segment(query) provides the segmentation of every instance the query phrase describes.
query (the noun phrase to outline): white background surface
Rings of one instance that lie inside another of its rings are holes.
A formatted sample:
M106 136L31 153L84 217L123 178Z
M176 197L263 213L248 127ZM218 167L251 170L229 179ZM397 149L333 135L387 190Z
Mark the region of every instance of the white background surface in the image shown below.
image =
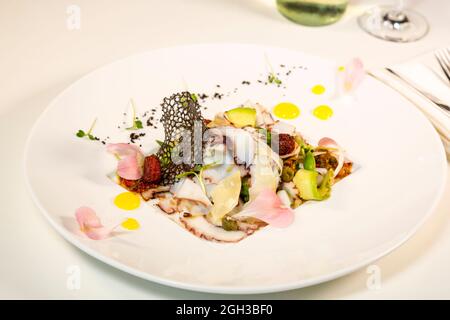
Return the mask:
M131 54L155 48L182 44L212 42L233 42L256 43L292 48L344 62L353 56L361 56L369 68L399 62L448 44L450 0L410 1L410 5L429 19L431 30L427 37L417 43L399 44L385 42L371 37L359 29L355 17L372 4L394 2L351 0L347 15L335 25L318 28L308 28L293 24L279 15L270 0L227 0L103 1L97 0L49 1L16 1L0 0L0 145L2 146L0 172L3 181L0 192L0 298L192 298L236 298L236 296L219 296L178 290L147 282L114 269L88 256L66 242L49 226L32 202L25 188L22 166L24 144L31 126L46 106L60 91L84 74L100 66ZM248 296L243 298L345 299L388 298L450 298L450 178L444 195L433 215L412 239L400 248L377 262L381 272L381 289L369 290L366 285L369 274L364 269L342 278L309 288L268 295ZM66 10L69 4L77 4L81 9L81 29L69 31L66 26ZM67 290L68 267L77 265L81 271L81 289Z

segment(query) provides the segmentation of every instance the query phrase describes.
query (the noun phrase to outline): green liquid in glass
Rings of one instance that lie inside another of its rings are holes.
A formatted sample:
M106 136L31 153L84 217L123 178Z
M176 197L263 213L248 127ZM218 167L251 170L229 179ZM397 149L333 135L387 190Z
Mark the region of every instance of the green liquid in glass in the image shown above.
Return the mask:
M297 23L310 26L318 26L331 24L339 20L345 12L349 0L277 0L277 5L279 12L289 19Z

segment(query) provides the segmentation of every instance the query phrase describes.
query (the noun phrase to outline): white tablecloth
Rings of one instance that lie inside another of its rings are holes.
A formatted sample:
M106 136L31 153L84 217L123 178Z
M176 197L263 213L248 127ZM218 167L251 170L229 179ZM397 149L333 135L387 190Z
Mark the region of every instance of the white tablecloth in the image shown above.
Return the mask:
M417 43L401 44L382 41L368 35L357 27L356 18L363 10L376 3L391 3L395 1L374 1L350 0L350 7L344 18L335 25L317 28L309 28L296 25L281 17L275 9L275 0L114 0L9 1L1 0L0 5L0 142L1 150L0 175L2 182L0 190L0 298L224 298L220 296L191 292L165 287L133 277L97 261L66 242L52 229L34 205L25 188L22 166L24 144L31 126L50 101L63 89L82 75L100 66L134 53L160 47L192 43L217 42L249 42L293 48L344 62L351 56L361 56L369 68L400 62L448 43L450 0L410 1L410 5L429 19L431 29L427 37ZM367 282L370 276L365 269L339 279L309 288L251 298L333 298L337 299L396 298L450 298L450 178L446 190L434 214L411 240L391 254L375 263L381 272L381 285L379 289L368 289ZM80 29L69 30L67 26L68 8L72 3L80 7L81 19ZM81 287L77 290L70 290L66 283L72 266L78 266L81 272Z

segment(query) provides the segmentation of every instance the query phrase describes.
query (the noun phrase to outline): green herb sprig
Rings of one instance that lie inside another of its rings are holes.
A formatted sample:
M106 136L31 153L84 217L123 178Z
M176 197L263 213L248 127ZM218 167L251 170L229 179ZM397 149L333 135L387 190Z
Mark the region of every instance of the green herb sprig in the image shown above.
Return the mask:
M268 76L268 82L270 83L274 83L281 86L282 82L272 71Z
M87 138L90 140L98 140L92 133L93 130L96 124L97 120L97 118L95 118L88 131L86 132L80 129L77 131L76 136L79 138Z
M136 116L136 109L135 104L133 99L130 99L130 103L132 108L132 115L133 123L131 127L126 128L126 130L134 130L143 129L143 125L141 120Z
M275 72L268 58L267 54L265 54L265 58L270 71L267 79L268 81L268 83L273 83L279 86L283 83L282 82L278 77Z
M212 163L207 165L203 165L203 166L199 164L195 165L191 172L190 171L184 172L176 176L177 179L179 179L192 175L196 176L200 184L202 190L205 195L206 193L206 188L204 184L202 175L204 171L205 170L209 168L213 167L217 165L217 163Z

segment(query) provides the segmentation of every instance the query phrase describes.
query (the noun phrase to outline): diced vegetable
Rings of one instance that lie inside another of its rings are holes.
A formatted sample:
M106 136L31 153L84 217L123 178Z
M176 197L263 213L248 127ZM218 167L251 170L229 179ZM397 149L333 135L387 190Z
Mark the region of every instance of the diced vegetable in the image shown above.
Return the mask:
M292 181L293 178L295 174L295 170L290 167L286 166L283 167L283 168L281 177L283 182L288 182Z
M229 121L239 128L247 126L250 126L255 127L256 123L256 109L247 107L238 107L225 112L225 115Z
M306 152L304 163L304 169L309 170L315 170L316 166L315 159L312 152L310 150Z
M329 170L325 175L319 188L317 186L317 177L318 173L315 171L303 169L300 169L296 174L293 181L299 191L301 198L305 200L323 200L329 197L331 192L331 187L333 180L333 170Z
M322 200L327 198L330 196L331 192L331 187L333 183L334 172L331 168L323 177L323 179L318 190L320 197L321 195Z
M241 179L241 184L240 197L244 203L248 202L249 200L249 194L250 180L248 177Z
M234 220L229 217L230 216L225 215L222 219L222 227L227 231L234 231L238 230L238 226L237 221Z

